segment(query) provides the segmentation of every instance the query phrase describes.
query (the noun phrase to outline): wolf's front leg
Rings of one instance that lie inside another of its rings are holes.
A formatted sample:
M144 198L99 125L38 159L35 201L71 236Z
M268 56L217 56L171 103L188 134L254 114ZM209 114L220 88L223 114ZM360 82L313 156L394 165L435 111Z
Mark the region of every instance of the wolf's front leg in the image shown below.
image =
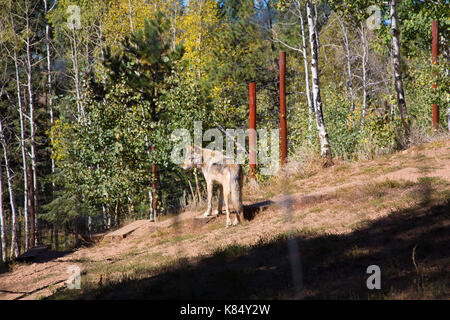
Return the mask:
M207 190L208 196L207 205L207 209L203 216L206 217L210 215L212 210L212 200L213 190L213 186L212 182L208 181L207 182Z

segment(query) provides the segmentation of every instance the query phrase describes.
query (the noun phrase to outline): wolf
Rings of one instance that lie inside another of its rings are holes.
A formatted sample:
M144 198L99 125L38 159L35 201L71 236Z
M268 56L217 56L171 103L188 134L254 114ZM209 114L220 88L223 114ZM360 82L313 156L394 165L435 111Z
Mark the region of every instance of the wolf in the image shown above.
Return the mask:
M185 158L182 167L185 171L194 167L201 170L206 181L208 198L207 209L204 215L206 217L211 215L212 207L213 185L218 183L219 189L218 209L214 211L213 216L222 213L223 204L225 204L226 216L226 227L231 226L230 211L230 204L235 209L236 213L235 219L233 225L239 224L243 218L242 190L243 182L243 175L242 166L236 163L232 158L224 156L221 152L188 145L186 148Z

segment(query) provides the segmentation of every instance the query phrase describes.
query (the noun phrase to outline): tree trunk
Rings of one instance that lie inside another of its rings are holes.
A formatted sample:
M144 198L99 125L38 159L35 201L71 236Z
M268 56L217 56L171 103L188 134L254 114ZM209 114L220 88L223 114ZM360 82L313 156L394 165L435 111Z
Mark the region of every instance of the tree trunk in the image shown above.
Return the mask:
M52 99L53 91L52 85L51 66L50 40L50 26L46 20L45 29L46 51L47 58L47 87L48 103L50 119L50 124L52 127L54 123L53 102L53 97ZM53 157L54 151L52 147L51 152L51 172L53 176L55 172L55 161ZM48 11L47 0L44 0L44 12L46 18ZM54 177L52 177L52 194L55 190L55 186ZM50 138L53 139L52 135Z
M1 248L2 261L6 263L7 256L7 254L6 249L7 251L6 237L5 222L3 206L3 184L2 175L1 156L0 159L0 230Z
M119 226L120 223L119 218L119 202L117 202L115 208L114 224L115 226Z
M36 243L35 234L36 236L35 225L36 227L35 221L36 217L35 216L34 193L33 182L33 177L31 174L30 177L31 182L29 186L29 196L27 200L29 201L30 221L30 244L32 247Z
M81 100L82 96L79 76L80 72L78 64L78 46L76 38L75 28L73 29L72 30L72 43L71 41L72 49L72 59L74 71L74 77L76 96L77 103L78 121L80 121L85 118L83 105Z
M328 140L328 136L323 118L320 88L318 58L317 36L316 27L313 16L313 8L311 0L307 0L307 12L309 31L309 35L311 51L311 70L313 86L312 87L314 106L315 107L316 123L319 135L321 150L321 157L326 159L325 165L327 166L332 164L331 153L331 148Z
M355 109L354 101L353 82L353 76L351 66L351 55L349 42L348 35L348 30L345 26L344 23L340 17L338 17L338 18L341 28L343 34L343 38L344 46L346 54L347 69L348 83L349 92L351 101L351 110L352 124L354 127L355 123L355 117L354 113Z
M404 94L402 77L401 66L400 41L399 19L398 18L396 8L396 0L390 0L391 27L392 31L392 41L393 61L394 77L395 87L397 95L398 106L400 115L404 127L406 140L409 144L410 132L410 123L407 111L407 108Z
M31 160L31 164L33 179L33 194L34 214L35 218L34 222L35 236L34 246L38 244L38 220L37 216L38 202L37 171L35 134L34 111L34 97L32 84L33 78L31 56L31 52L30 25L30 18L28 9L28 4L27 2L26 23L26 61L27 67L26 71L27 75L27 82L29 101L29 110L30 132L30 142Z
M154 193L153 196L153 203L152 203L154 215L154 219L155 223L157 221L158 211L160 211L158 207L158 203L160 202L161 196L160 198L159 181L159 172L157 166L158 165L152 164L152 178L153 182L152 187Z
M307 52L307 44L305 32L303 16L298 2L297 0L296 4L298 8L299 15L301 27L302 45L302 53L304 62L305 76L305 84L306 92L308 107L309 122L308 131L308 139L310 146L312 143L312 134L313 118L314 106L312 100L310 84L309 66Z
M363 48L362 63L362 67L363 95L363 105L362 116L362 120L363 122L367 111L367 66L369 50L368 49L367 35L365 27L365 22L361 22L361 39Z
M55 222L54 227L54 240L55 250L58 250L59 248L59 228L58 223Z
M132 13L132 9L131 0L128 1L129 7L129 17L130 27L131 33L134 33L133 18Z
M175 51L176 45L176 40L177 22L177 13L178 7L177 9L177 4L176 2L173 6L173 18L171 22L171 35L172 39L171 44L171 48L172 52Z
M152 190L149 190L148 194L149 198L149 204L150 202L149 211L149 220L151 221L155 221L155 215L153 203L154 195Z
M104 204L102 204L102 209L103 217L104 227L105 229L109 229L110 228L109 217L107 212L106 205Z
M8 159L7 150L7 145L3 130L2 124L2 120L0 118L0 141L2 145L4 153L5 165L6 172L7 176L7 180L10 198L11 212L11 225L12 234L11 241L10 258L17 257L19 254L18 250L17 235L16 209L15 204L15 199L12 181Z
M20 91L20 82L18 61L17 56L15 51L14 56L15 71L16 81L17 95L19 110L19 116L21 132L21 136L20 140L22 157L23 172L24 188L24 210L25 236L25 250L29 249L28 248L29 242L29 233L28 210L28 173L27 156L27 152L25 144L25 125L23 108L22 103L22 99Z

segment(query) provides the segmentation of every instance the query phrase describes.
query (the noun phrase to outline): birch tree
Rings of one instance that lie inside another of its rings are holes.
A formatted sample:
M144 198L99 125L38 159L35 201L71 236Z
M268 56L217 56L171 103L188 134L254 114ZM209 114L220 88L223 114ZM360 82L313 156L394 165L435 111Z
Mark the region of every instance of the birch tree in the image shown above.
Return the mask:
M2 170L1 161L2 157L0 152L0 235L1 245L0 249L2 257L2 262L6 262L7 257L6 256L6 239L5 220L3 206L3 187Z
M393 60L394 82L397 95L397 102L401 119L403 124L407 141L409 141L410 133L410 122L408 116L407 109L403 87L403 81L401 67L400 40L399 20L397 13L397 0L390 0L391 29L392 33L392 56Z
M52 69L51 61L50 34L50 26L47 17L49 11L48 7L47 0L43 0L44 4L45 26L45 34L46 56L47 68L46 73L47 71L47 101L49 109L50 121L52 127L54 123L53 98L53 92ZM51 158L51 171L53 175L55 172L55 162L53 156L54 152L52 148L51 153L52 157ZM54 193L55 184L52 180L52 190Z
M0 152L0 237L1 245L0 249L3 263L4 262L6 262L7 258L7 252L6 236L5 219L3 205L3 185L2 164L2 157ZM0 97L2 96L4 88L4 84L0 91ZM1 118L0 120L0 126L1 124Z
M299 7L299 15L301 28L302 46L302 53L304 65L305 73L305 86L308 105L309 127L308 125L309 139L309 143L312 144L312 132L313 120L314 106L311 94L310 81L310 75L308 58L307 51L307 42L305 32L305 26L302 12ZM295 2L298 4L298 1Z
M26 67L25 69L27 77L27 85L29 109L30 135L30 152L32 175L32 180L33 196L32 203L34 210L34 241L33 245L38 245L38 235L37 237L38 229L38 181L37 170L36 147L36 134L35 132L36 128L34 111L35 113L33 78L33 69L34 65L32 61L32 48L38 43L35 39L33 29L31 31L32 15L35 10L38 3L27 0L25 2L25 8L20 8L20 11L24 12L25 16L25 31L26 35L24 40L26 49Z
M28 173L27 156L27 152L25 144L25 121L20 90L20 84L19 69L17 57L16 53L14 51L14 55L15 73L16 79L17 97L19 113L20 129L20 142L22 158L23 177L24 185L24 211L23 209L25 224L25 249L28 249L29 239L29 232L28 209L28 205L29 197L28 190L29 186L28 181ZM34 221L31 222L34 223Z
M27 155L28 151L26 147L26 138L25 117L20 76L21 64L21 52L17 49L22 47L22 41L20 38L20 32L16 29L21 26L14 18L16 16L13 10L12 3L10 0L4 19L2 21L2 28L7 36L8 41L4 41L3 47L6 58L12 59L14 66L15 89L16 91L17 100L13 101L7 93L8 99L11 105L17 104L17 108L19 112L20 134L20 143L22 158L23 183L24 187L23 194L24 198L23 207L24 224L25 234L25 249L28 249L29 239L29 198L28 200L29 195L28 191L29 187L29 177L27 161ZM5 69L3 83L7 83L7 66ZM9 33L5 32L9 29Z
M361 60L362 70L362 81L363 97L363 101L362 120L363 122L367 111L367 107L368 75L368 67L369 53L369 49L367 37L367 32L364 21L361 21L359 31L361 39L362 53L360 56Z
M3 119L0 119L0 143L3 149L3 154L5 162L5 167L7 179L8 188L9 192L11 209L11 239L10 258L12 259L18 256L19 252L17 234L17 219L15 201L15 197L13 187L11 172L9 163L8 158L8 151L7 153L8 144L5 137L2 123Z
M309 32L309 36L311 52L311 64L312 86L313 103L314 105L316 120L316 124L318 131L321 150L321 157L326 159L325 165L332 165L332 160L331 149L328 138L328 135L324 121L322 109L322 105L320 89L319 70L319 58L318 54L319 52L317 36L318 34L316 27L316 20L313 14L313 5L311 0L307 0L307 15Z
M47 16L51 9L51 7L49 11L47 0L43 0L44 6L45 32L46 59L47 65L47 90L46 92L48 108L49 108L50 124L53 128L54 122L53 97L53 90L52 67L52 63L51 51L50 44L51 46L50 37L50 25L48 21ZM50 159L51 163L52 185L52 197L55 191L55 185L54 178L55 172L56 166L55 168L54 151L52 146L51 148L51 155ZM55 243L55 247L58 247L58 227L55 218L55 222L53 224L54 239ZM50 138L52 141L53 137L51 133Z

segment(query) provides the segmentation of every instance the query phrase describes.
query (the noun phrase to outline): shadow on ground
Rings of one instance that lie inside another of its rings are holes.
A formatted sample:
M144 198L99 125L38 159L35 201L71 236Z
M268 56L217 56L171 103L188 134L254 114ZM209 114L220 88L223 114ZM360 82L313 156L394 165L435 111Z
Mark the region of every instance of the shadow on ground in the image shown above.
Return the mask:
M266 210L271 206L275 203L274 202L270 200L266 200L248 205L244 205L243 210L243 214L245 219L249 221L253 220L256 215L261 212Z
M20 256L13 261L9 261L5 263L0 263L0 274L10 272L11 270L11 266L16 263L23 263L27 264L36 263L45 263L65 256L69 254L73 253L73 250L58 251L52 250L43 250L43 251L33 255L29 256L22 257Z
M432 190L425 188L420 196L422 200L419 206L395 212L388 216L361 226L358 230L346 235L322 235L299 233L283 236L249 247L233 245L208 257L180 261L176 264L157 271L154 275L138 280L125 280L117 284L107 284L100 288L85 289L76 295L68 298L83 299L293 299L297 298L318 299L415 298L449 298L450 268L450 199L438 205L432 205L429 201ZM367 279L370 275L365 272L370 265L378 265L381 270L381 290L368 290L366 284ZM292 269L292 250L289 254L288 241L294 241L300 258L301 268ZM67 292L61 291L49 298L67 298ZM301 290L297 292L292 280L296 278L300 280Z

